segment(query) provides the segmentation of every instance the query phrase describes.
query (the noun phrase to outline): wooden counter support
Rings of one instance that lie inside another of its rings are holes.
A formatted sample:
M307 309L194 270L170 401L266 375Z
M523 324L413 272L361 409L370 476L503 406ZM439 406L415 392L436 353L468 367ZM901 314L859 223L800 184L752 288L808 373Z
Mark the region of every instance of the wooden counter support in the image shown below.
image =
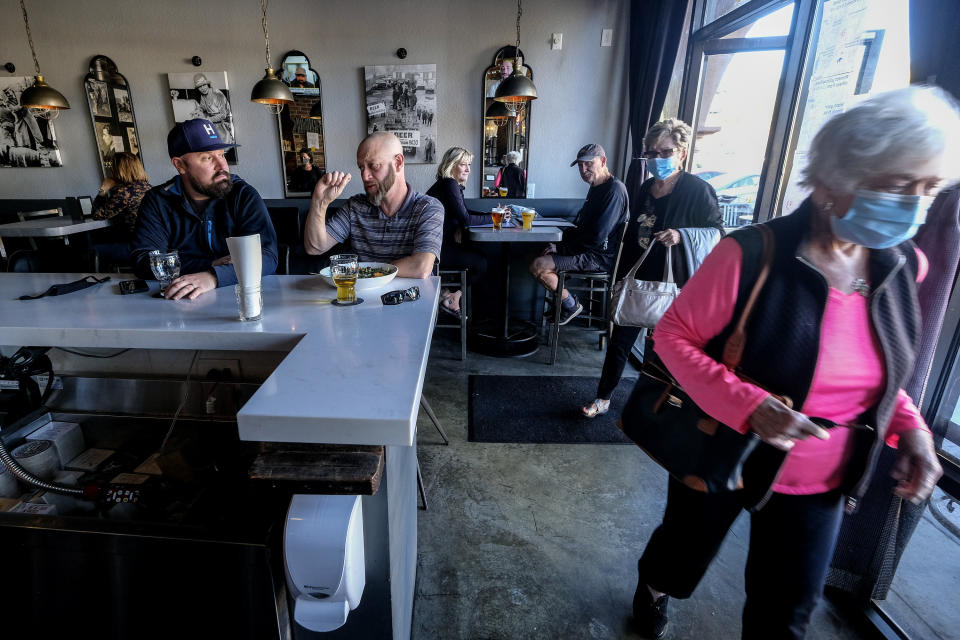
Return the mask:
M268 482L272 488L300 494L357 495L374 495L378 491L384 467L385 451L384 446L265 443L259 445L260 450L249 470L249 478L254 481Z

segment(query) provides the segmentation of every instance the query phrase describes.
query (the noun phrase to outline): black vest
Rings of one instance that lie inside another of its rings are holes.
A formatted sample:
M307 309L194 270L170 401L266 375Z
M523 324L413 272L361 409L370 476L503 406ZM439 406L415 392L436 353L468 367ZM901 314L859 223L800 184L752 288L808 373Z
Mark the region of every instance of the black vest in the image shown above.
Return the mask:
M796 410L802 407L813 381L820 344L820 330L829 290L826 278L798 253L810 231L814 206L808 198L794 213L765 223L774 235L774 255L770 274L761 292L747 327L747 339L739 371L762 384L768 391L790 397ZM854 448L842 488L850 497L858 498L866 488L894 410L899 389L904 386L912 373L915 350L919 340L921 325L916 290L917 260L913 243L907 242L891 249L871 250L869 260L869 280L871 287L869 310L871 325L878 338L885 367L885 389L878 403L859 420L873 427L870 431L857 431L852 441ZM734 318L738 318L760 269L763 247L760 232L747 226L731 235L740 245L744 255ZM729 326L707 344L705 351L719 361L723 346L733 327Z

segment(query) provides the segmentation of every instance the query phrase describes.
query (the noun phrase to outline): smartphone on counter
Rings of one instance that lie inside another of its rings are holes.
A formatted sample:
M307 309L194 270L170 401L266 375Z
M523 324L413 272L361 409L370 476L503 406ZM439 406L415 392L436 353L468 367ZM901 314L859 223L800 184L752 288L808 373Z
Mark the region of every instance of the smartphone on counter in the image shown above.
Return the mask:
M119 282L120 290L122 295L145 292L149 290L147 283L141 279L135 279L131 280L127 280Z

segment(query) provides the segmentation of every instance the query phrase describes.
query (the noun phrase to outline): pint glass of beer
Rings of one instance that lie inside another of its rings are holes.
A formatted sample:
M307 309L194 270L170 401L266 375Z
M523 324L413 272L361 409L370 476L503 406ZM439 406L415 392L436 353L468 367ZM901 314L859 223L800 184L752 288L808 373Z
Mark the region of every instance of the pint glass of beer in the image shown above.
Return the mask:
M522 230L528 231L533 229L533 221L536 215L535 210L531 209L524 209L521 211L522 223Z
M505 213L505 210L501 208L495 208L491 211L491 215L493 226L493 231L502 231L502 225Z
M335 284L337 288L337 302L341 304L352 304L356 303L356 294L355 287L358 276L358 256L355 254L339 254L331 257L330 262L330 272Z

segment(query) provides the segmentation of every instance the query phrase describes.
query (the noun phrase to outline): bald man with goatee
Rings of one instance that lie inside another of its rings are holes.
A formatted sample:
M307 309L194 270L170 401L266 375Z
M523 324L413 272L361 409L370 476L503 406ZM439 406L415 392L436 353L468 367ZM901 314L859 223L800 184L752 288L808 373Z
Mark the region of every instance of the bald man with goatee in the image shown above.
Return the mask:
M305 229L305 250L312 255L326 253L337 243L348 242L361 261L388 262L398 266L398 277L427 278L440 254L444 209L438 200L413 190L404 177L405 162L401 143L392 132L375 132L364 139L357 149L357 163L366 194L353 196L343 207L327 215L328 207L342 192L351 179L351 174L338 171L326 173L315 186Z

